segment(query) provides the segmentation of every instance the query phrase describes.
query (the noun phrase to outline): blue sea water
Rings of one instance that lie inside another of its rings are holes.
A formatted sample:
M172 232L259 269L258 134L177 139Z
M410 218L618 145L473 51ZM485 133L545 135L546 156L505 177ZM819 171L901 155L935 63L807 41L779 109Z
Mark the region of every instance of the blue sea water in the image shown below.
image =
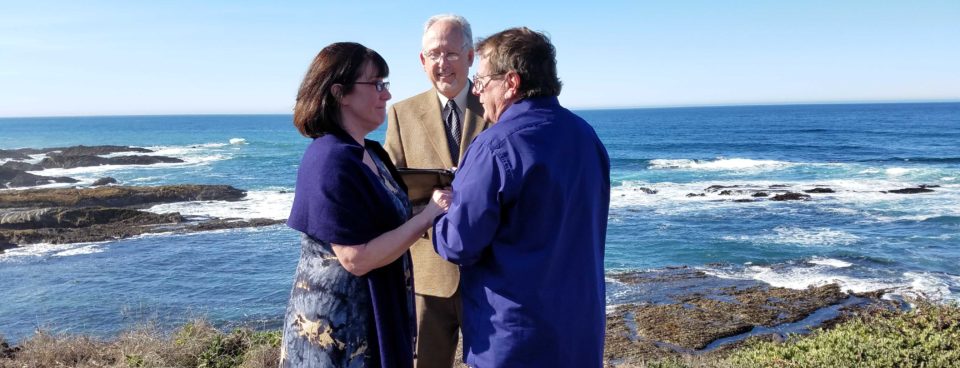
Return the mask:
M923 104L805 105L603 110L578 111L597 131L611 155L613 184L605 263L608 273L686 265L723 278L759 280L777 286L799 288L833 282L853 291L888 289L901 294L921 292L934 297L960 300L960 129L960 103L931 103ZM0 334L14 343L38 329L106 336L148 321L169 328L191 318L204 317L221 326L247 324L267 328L279 327L299 252L298 234L282 225L268 227L187 234L159 234L109 242L60 245L41 244L17 248L0 255ZM193 202L153 207L149 210L196 216L285 218L289 210L298 161L309 140L298 135L289 116L280 115L224 116L145 116L0 119L0 149L112 144L141 146L186 162L145 166L109 166L33 172L38 175L75 177L84 185L107 175L126 185L155 185L181 183L227 184L250 191L241 202ZM812 194L809 201L734 201L755 199L741 189L804 191L829 186L834 193ZM632 301L636 293L611 279L608 283L608 305ZM882 193L920 185L932 186L932 193L912 194ZM704 189L716 185L733 187L730 196ZM369 136L382 142L385 126Z

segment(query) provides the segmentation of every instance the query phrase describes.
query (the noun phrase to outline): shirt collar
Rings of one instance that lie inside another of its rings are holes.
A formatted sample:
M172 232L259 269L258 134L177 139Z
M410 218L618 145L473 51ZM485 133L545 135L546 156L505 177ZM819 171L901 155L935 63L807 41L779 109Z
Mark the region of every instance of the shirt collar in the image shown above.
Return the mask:
M472 82L468 81L468 82L464 87L454 98L458 110L459 116L463 116L464 110L466 106L467 102L467 95L472 88ZM437 90L437 94L439 98L441 109L445 108L446 104L449 99L438 91Z
M520 99L509 106L507 108L501 115L497 122L499 122L511 119L518 115L519 115L532 109L543 108L553 108L560 107L558 97L554 96L547 96L545 97L533 97Z

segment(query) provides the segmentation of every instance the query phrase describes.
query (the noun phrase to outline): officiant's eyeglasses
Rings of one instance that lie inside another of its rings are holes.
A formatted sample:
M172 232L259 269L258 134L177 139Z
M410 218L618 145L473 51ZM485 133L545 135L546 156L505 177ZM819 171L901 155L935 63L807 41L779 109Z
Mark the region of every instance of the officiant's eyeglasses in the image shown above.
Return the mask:
M450 53L444 52L440 53L433 52L429 52L422 55L436 64L442 59L443 59L449 62L453 62L458 61L461 57L459 53Z
M389 90L390 85L390 81L379 81L375 82L354 82L354 84L359 84L374 85L376 89L377 92L382 92L385 90Z
M486 85L497 77L502 76L507 73L497 73L493 74L490 74L482 76L474 75L473 80L473 91L476 95L482 93ZM486 82L482 80L488 78Z

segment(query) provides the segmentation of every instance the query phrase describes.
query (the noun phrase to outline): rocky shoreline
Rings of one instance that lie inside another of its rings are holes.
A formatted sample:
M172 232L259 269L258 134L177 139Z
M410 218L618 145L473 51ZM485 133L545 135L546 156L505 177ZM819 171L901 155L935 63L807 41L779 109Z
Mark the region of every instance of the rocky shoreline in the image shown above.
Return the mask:
M841 321L855 311L867 308L903 308L896 302L881 299L883 291L867 294L843 292L835 283L798 290L772 287L759 281L722 279L688 267L675 267L652 271L618 273L608 276L631 294L624 303L608 307L605 361L612 366L631 366L666 357L712 354L734 348L748 339L782 340L787 333L802 332ZM113 178L103 178L89 186L64 188L25 188L56 183L78 183L74 178L45 176L29 173L49 168L66 168L102 165L145 165L180 161L176 158L146 155L152 152L144 148L117 146L77 146L39 149L0 150L0 160L6 160L0 167L0 252L21 246L40 243L58 244L116 240L149 233L191 232L279 224L284 220L266 219L190 218L177 213L154 213L143 210L157 204L192 201L238 201L246 197L246 191L227 185L196 185L132 186L118 185ZM740 202L766 200L809 200L813 196L834 193L832 188L818 187L804 190L783 185L763 186L737 185L733 186L712 186L686 196L716 196L720 199ZM921 185L915 188L891 189L885 193L908 194L931 192L936 186ZM650 195L658 194L656 190L641 187L634 189ZM8 354L12 349L4 345L2 354Z
M612 365L635 366L647 361L672 357L707 355L726 352L754 339L782 341L791 333L807 333L818 327L829 327L848 318L856 312L872 308L901 309L905 307L898 301L881 299L886 291L858 294L842 291L837 284L814 286L801 290L774 287L752 280L723 279L689 267L673 267L661 270L621 273L610 276L617 282L635 289L640 301L608 307L606 337L605 360Z
M42 176L27 172L55 168L68 168L105 165L144 165L183 162L174 157L141 155L152 151L143 148L119 146L76 146L38 149L0 150L0 159L8 160L0 166L0 253L19 246L41 243L59 244L116 240L149 233L190 232L272 225L284 222L274 219L187 218L178 213L154 213L142 210L156 204L192 201L238 201L246 197L246 191L226 185L202 185L190 184L155 186L121 186L114 178L104 177L87 187L16 189L56 183L78 183L74 178ZM125 152L139 153L134 155L113 155Z

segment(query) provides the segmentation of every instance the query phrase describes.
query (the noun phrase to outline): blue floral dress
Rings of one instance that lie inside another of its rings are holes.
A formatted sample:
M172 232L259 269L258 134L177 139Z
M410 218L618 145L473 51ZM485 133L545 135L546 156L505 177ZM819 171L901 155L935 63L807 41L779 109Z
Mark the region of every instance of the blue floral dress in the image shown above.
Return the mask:
M415 340L415 326L412 270L409 252L405 253L397 260L360 277L352 275L343 268L332 250L330 242L316 239L302 233L301 240L302 251L285 317L281 350L281 367L348 367L411 366ZM411 206L406 194L379 156L371 151L370 155L378 169L376 174L379 184L389 192L396 215L407 220L411 215Z

